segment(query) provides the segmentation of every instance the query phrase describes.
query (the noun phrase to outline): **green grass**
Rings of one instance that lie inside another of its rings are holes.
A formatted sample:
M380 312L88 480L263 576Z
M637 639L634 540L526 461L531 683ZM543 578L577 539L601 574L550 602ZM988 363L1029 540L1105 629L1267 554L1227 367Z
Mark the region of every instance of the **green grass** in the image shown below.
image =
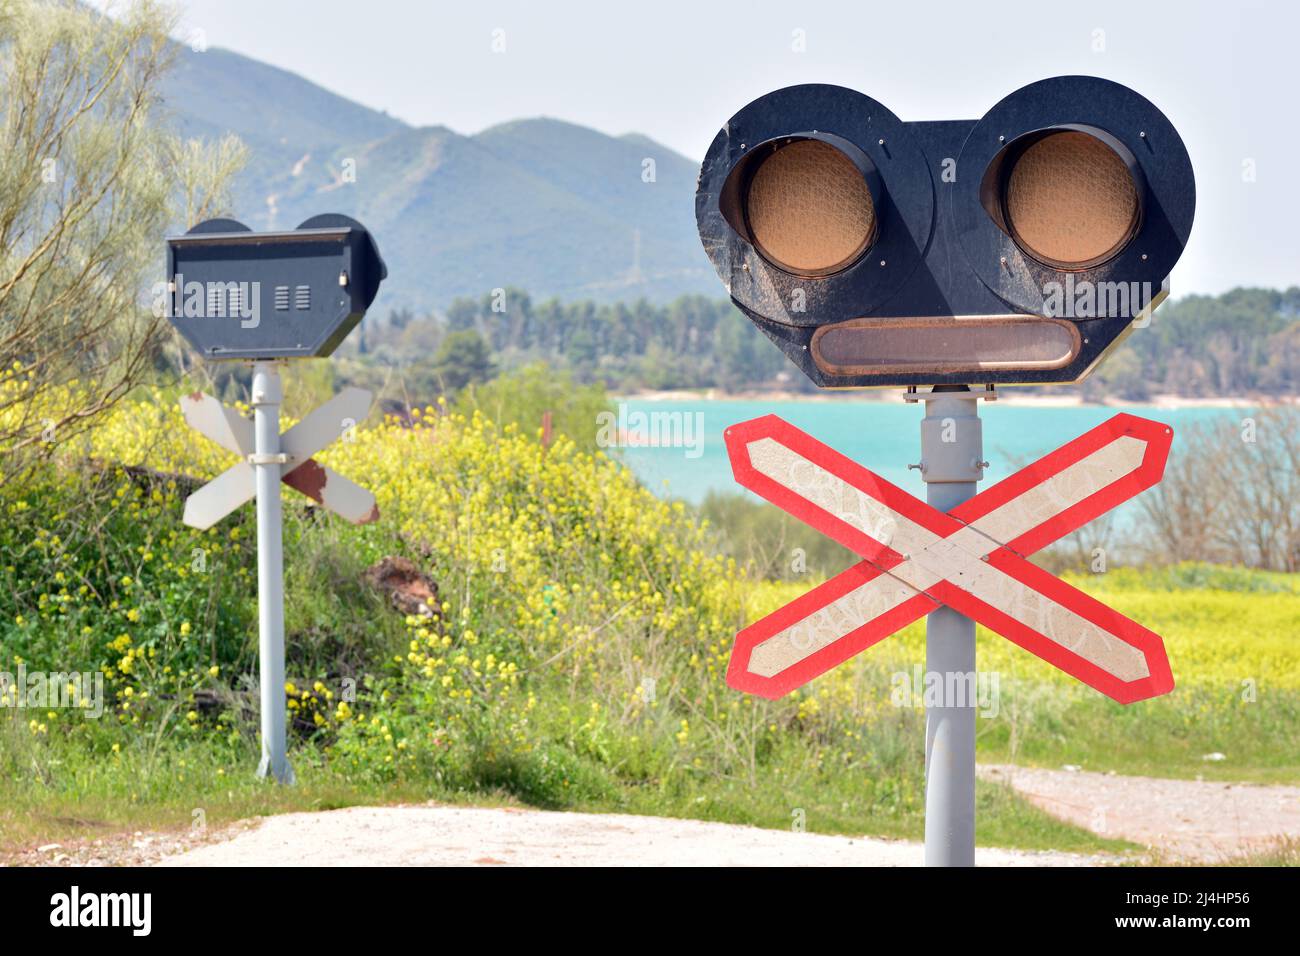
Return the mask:
M1012 712L1008 719L982 728L977 749L981 762L1013 762L1050 768L1074 763L1088 770L1147 776L1244 782L1295 784L1300 778L1294 746L1295 728L1300 722L1300 701L1292 691L1267 702L1242 703L1234 692L1204 688L1178 688L1164 698L1122 706L1084 689L1037 685L1012 692L1004 703ZM1211 754L1223 754L1224 760L1206 760Z
M34 776L31 786L6 781L0 806L0 863L5 852L39 843L99 838L122 832L187 830L200 809L209 828L251 817L297 811L322 811L357 805L379 805L430 800L480 805L519 804L508 792L431 788L427 782L382 782L353 778L326 764L312 747L295 748L291 759L298 782L293 787L278 786L254 777L258 754L252 747L221 748L206 740L170 745L154 760L98 758L83 750L69 748L60 753L26 751ZM0 739L8 746L13 738L4 734Z
M254 778L257 754L251 746L224 747L200 740L175 743L151 758L139 753L104 758L77 748L52 749L20 744L9 752L29 761L35 775L30 786L7 780L0 810L0 854L40 843L98 839L122 832L187 830L200 810L209 829L250 817L297 811L320 811L358 805L437 802L481 806L530 806L542 809L626 813L712 821L789 830L798 816L807 832L920 840L925 832L919 794L891 793L898 782L845 776L787 779L777 766L757 788L738 781L701 780L675 788L619 781L596 763L567 755L556 781L536 777L536 766L486 771L468 786L455 786L429 780L378 781L352 776L323 759L315 748L300 745L290 754L298 783L288 788ZM1124 841L1103 838L1048 816L1003 785L979 781L977 791L977 838L980 845L1095 853L1119 853L1136 848ZM4 746L12 747L25 731L20 725L2 736Z

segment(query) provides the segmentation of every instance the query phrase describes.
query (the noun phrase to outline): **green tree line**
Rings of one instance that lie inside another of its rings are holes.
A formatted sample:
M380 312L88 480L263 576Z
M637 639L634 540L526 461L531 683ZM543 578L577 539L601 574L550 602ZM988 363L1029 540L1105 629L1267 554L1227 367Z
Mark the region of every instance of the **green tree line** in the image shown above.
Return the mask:
M455 377L454 369L464 359L482 376L491 369L504 370L542 361L553 368L569 370L580 383L599 382L614 390L720 387L730 390L771 386L802 387L802 379L778 351L728 301L688 295L662 306L643 300L632 303L600 304L588 301L565 303L552 299L537 303L522 290L506 289L476 299L456 298L442 315L418 316L408 310L394 310L382 322L369 319L355 347L362 356L405 367L425 363Z
M778 388L813 391L813 387L729 301L688 295L667 304L534 301L527 292L511 288L454 300L442 314L417 315L409 310L392 310L387 317L370 317L350 348L362 359L430 372L430 385L453 391L502 371L540 361L585 383L600 383L612 391L681 388L719 388L732 391ZM1293 395L1300 391L1300 286L1283 290L1240 288L1215 296L1193 295L1162 304L1146 327L1135 328L1082 388L1086 397L1140 400L1162 394L1192 397Z
M1283 290L1238 288L1217 296L1187 296L1157 308L1148 327L1134 329L1085 387L1086 393L1102 392L1138 401L1160 393L1191 397L1244 396L1285 397L1300 394L1300 286Z

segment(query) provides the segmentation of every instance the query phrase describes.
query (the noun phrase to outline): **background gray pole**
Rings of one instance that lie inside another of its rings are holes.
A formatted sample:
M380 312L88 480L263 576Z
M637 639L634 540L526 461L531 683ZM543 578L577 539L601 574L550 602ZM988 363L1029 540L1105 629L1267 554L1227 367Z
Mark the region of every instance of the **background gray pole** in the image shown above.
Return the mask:
M277 365L270 361L256 361L253 365L252 400L254 411L255 440L253 461L256 474L256 491L261 727L262 756L258 771L258 777L272 776L280 783L293 783L294 775L287 761L284 628L284 599L280 479L282 458L280 448L279 411L282 400L282 388Z
M930 866L974 866L975 835L975 622L945 606L928 614L926 629L926 674L942 675L945 694L941 705L927 708L926 755L925 865ZM922 427L922 478L927 484L927 502L944 513L974 495L983 470L982 433L978 412L979 394L963 386L938 386L920 397L926 406ZM948 695L955 685L973 691L953 699Z

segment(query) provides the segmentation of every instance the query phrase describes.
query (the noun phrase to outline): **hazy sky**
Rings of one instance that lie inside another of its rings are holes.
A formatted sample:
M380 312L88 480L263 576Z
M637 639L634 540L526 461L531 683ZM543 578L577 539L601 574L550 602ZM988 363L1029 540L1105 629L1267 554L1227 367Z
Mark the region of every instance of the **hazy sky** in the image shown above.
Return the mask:
M1189 148L1197 175L1198 209L1191 243L1174 276L1174 293L1215 292L1240 284L1283 286L1300 283L1300 191L1290 170L1300 156L1296 35L1300 32L1300 3L1095 2L1059 4L1010 0L994 5L926 0L895 2L575 2L400 2L393 0L183 0L182 38L199 29L208 46L225 47L293 71L340 94L418 125L443 124L466 134L509 119L545 115L594 127L608 133L641 132L693 158L700 158L721 123L745 103L770 89L801 82L829 82L856 88L878 99L903 119L977 118L1009 91L1044 76L1075 72L1104 76L1134 87L1168 114ZM1255 182L1243 181L1243 162L1253 161ZM794 51L796 29L804 36L805 52Z

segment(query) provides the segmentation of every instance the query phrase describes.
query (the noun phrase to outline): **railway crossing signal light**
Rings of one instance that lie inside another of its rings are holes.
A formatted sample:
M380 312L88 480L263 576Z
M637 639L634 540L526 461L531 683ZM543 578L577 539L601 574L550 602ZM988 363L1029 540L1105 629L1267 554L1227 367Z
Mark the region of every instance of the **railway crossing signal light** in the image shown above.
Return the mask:
M903 122L872 98L842 87L814 84L779 89L745 106L719 131L703 162L696 197L697 224L704 247L737 306L820 387L1071 382L1083 378L1168 295L1168 277L1187 241L1194 215L1194 178L1188 154L1174 127L1154 105L1123 85L1093 77L1067 76L1040 80L1005 97L979 120Z
M167 237L166 317L206 361L241 359L251 362L253 421L213 397L195 391L180 399L186 423L241 459L187 498L183 521L194 528L208 528L250 499L256 498L258 583L260 713L262 756L257 775L292 784L295 776L288 760L285 685L283 546L280 485L282 481L349 521L363 525L379 518L374 495L314 459L314 455L366 417L373 397L364 389L348 388L280 434L280 412L283 396L279 367L285 360L328 356L363 317L387 272L372 236L360 223L343 215L329 214L309 218L295 230L259 233L232 219L212 219L199 224L183 235Z
M256 232L232 219L206 220L182 235L167 237L168 302L167 317L191 346L207 360L318 357L330 355L364 315L388 272L371 235L359 222L337 213L314 216L292 231Z

